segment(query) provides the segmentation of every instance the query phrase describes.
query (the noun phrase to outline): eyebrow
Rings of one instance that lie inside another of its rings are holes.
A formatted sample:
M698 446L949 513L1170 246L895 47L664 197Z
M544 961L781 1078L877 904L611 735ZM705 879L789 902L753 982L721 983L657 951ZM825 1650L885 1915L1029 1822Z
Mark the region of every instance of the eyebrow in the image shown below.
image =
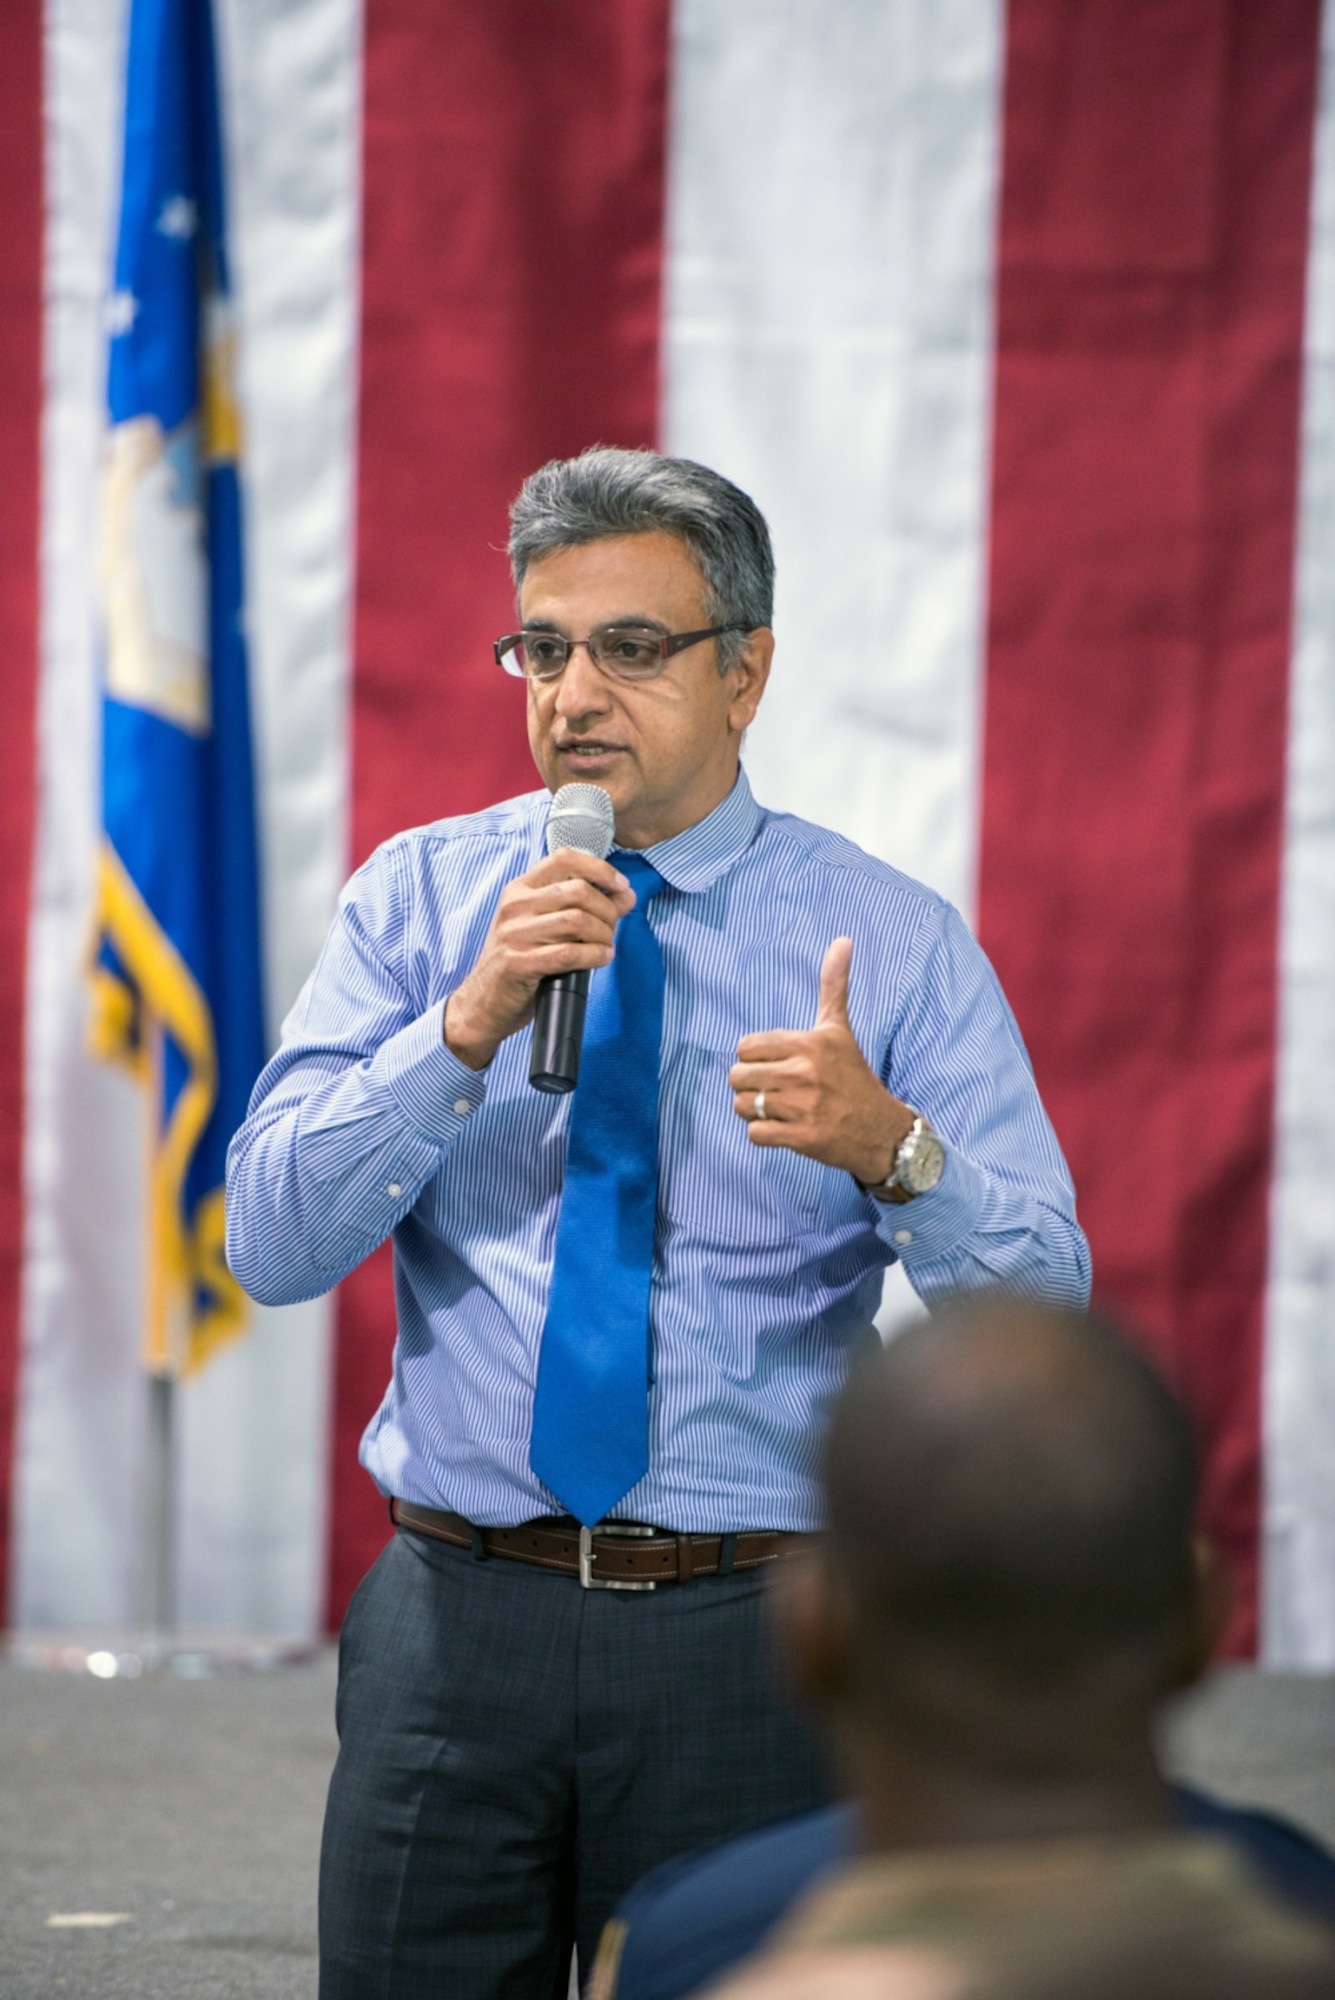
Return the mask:
M616 627L635 627L669 633L671 628L667 623L643 612L630 612L602 618L594 630ZM522 630L550 633L557 636L566 636L554 620L535 618L523 622Z

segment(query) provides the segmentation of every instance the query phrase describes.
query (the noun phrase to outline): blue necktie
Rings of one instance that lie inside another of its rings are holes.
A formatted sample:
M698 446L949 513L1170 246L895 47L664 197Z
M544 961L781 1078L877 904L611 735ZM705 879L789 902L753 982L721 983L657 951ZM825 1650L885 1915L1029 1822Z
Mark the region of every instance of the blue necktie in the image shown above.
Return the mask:
M638 901L617 926L614 962L593 975L577 1086L573 1095L551 1291L539 1358L530 1449L533 1471L583 1525L592 1527L646 1474L648 1463L649 1303L657 1196L659 1075L664 981L661 951L648 922L648 903L664 881L641 856L618 851L614 863L630 881Z

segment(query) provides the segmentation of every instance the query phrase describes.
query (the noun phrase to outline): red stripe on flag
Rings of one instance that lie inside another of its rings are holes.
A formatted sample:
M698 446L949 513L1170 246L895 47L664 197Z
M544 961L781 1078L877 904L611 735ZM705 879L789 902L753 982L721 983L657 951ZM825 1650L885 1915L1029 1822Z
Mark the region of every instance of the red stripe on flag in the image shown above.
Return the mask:
M509 500L530 469L593 442L652 444L657 430L668 0L382 0L368 11L365 81L364 245L352 837L354 860L399 828L485 805L538 783L525 744L523 692L492 664L491 640L512 626L513 602L504 555ZM330 1620L337 1623L351 1589L385 1539L385 1510L355 1459L356 1444L387 1380L394 1318L383 1257L350 1278L340 1294L332 1465Z
M0 671L6 727L0 733L0 909L0 1606L7 1602L11 1477L17 1376L23 1223L22 1185L24 1003L34 807L34 710L38 641L39 446L41 397L42 261L42 10L37 0L0 10L0 294L0 578Z
M991 582L980 897L981 933L1015 1005L1076 1178L1100 1295L1144 1329L1199 1415L1207 1448L1205 1518L1237 1564L1241 1589L1231 1648L1254 1646L1260 1437L1260 1359L1275 1072L1277 945L1305 268L1319 21L1317 0L1011 0L999 259Z

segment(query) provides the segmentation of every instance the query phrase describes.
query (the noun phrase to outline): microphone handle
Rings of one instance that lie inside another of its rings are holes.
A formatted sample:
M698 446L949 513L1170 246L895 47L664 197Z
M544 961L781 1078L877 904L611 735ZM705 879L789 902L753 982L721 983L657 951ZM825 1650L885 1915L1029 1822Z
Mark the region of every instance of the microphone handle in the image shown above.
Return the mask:
M539 986L535 1005L529 1081L533 1088L549 1094L566 1094L576 1088L591 973L586 969L543 978Z

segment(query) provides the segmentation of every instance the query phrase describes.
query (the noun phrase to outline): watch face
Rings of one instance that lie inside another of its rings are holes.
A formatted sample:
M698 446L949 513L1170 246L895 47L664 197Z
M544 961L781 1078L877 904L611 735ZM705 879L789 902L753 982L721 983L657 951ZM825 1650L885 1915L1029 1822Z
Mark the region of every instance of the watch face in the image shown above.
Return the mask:
M945 1164L945 1148L935 1133L924 1131L910 1137L901 1150L898 1175L901 1186L914 1195L926 1193L935 1187L941 1180Z

